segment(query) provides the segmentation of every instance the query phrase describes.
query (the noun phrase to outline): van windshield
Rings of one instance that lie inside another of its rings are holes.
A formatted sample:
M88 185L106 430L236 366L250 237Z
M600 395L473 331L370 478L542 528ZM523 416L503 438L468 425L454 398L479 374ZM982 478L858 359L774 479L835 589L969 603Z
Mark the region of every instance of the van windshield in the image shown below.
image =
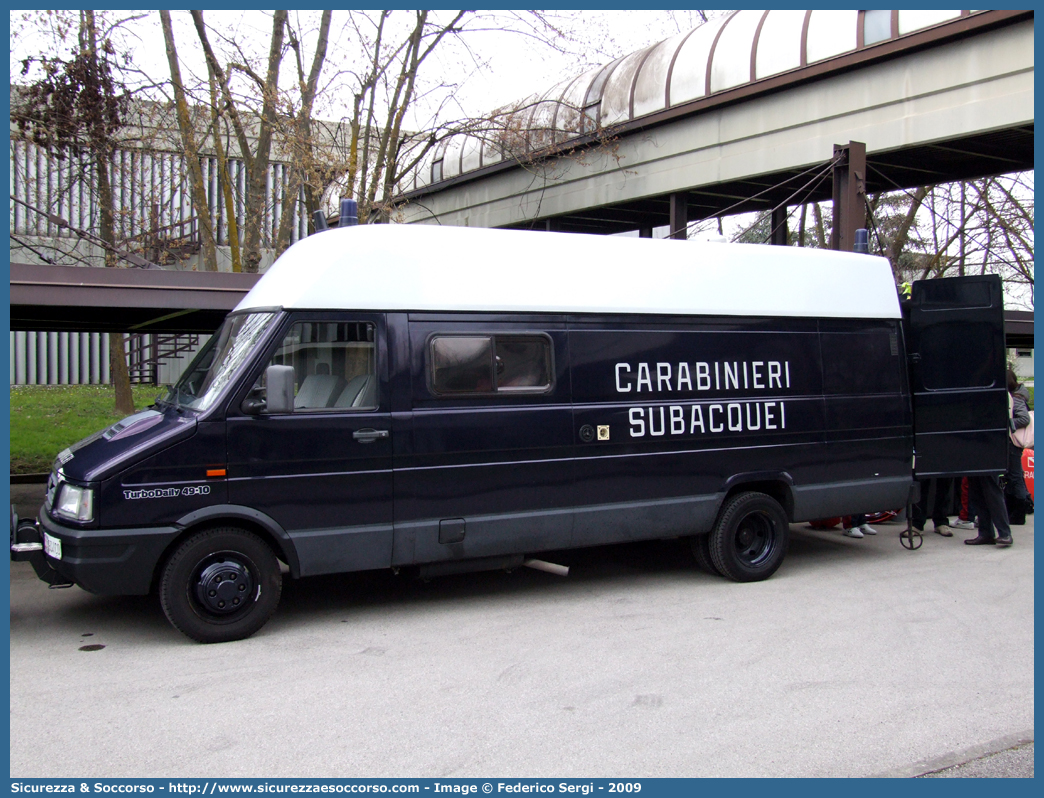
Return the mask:
M255 346L268 328L276 314L271 312L260 312L234 315L228 317L220 328L200 350L177 383L170 388L165 401L176 406L201 411L208 410L254 350Z

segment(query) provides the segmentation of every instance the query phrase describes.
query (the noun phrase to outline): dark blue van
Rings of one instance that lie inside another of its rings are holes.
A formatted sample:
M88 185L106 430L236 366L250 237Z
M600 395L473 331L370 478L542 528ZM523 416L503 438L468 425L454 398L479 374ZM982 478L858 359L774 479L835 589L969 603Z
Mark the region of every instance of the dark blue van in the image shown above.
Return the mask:
M246 638L266 622L278 605L283 570L293 577L418 565L423 576L517 566L532 552L687 535L698 564L737 582L766 579L782 564L791 522L906 506L918 476L1001 473L1006 463L1006 398L1001 283L995 276L915 283L913 299L901 309L889 263L877 257L806 249L424 226L376 225L332 230L304 239L281 257L224 323L163 400L58 454L38 521L12 524L12 558L30 559L42 580L104 594L144 594L156 589L170 623L195 640L213 642Z

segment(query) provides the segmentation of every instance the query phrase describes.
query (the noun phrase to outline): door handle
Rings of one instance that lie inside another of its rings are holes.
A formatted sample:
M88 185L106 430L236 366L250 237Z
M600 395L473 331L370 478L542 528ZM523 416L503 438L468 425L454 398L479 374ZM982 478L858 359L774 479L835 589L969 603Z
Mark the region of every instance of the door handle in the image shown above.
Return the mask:
M353 432L353 438L361 443L371 443L379 439L385 439L389 437L389 430L379 430L371 428L365 428Z

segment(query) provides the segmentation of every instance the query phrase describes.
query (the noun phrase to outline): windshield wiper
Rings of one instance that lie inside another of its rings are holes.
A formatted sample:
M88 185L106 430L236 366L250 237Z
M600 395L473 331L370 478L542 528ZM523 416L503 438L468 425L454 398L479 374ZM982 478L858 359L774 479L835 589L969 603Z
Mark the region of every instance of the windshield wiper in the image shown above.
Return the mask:
M156 402L172 407L180 413L184 412L180 402L180 386L171 386L168 390L167 395L162 397L158 396Z

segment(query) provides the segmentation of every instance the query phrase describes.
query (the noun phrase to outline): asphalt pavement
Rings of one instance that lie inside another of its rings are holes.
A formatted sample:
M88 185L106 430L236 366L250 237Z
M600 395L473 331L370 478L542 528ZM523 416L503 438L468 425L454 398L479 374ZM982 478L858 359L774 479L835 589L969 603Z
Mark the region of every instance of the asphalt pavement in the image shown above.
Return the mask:
M737 584L697 571L682 539L546 554L545 559L571 566L567 578L527 569L447 577L426 583L380 571L286 582L281 606L266 627L249 640L206 647L187 640L167 623L154 597L96 597L77 588L49 591L23 562L11 565L11 777L160 777L395 776L399 777L1010 776L1033 776L1034 660L1034 539L1032 517L1009 548L973 547L927 532L921 550L902 549L897 524L878 526L880 535L857 540L795 524L788 558L774 577L762 583Z

